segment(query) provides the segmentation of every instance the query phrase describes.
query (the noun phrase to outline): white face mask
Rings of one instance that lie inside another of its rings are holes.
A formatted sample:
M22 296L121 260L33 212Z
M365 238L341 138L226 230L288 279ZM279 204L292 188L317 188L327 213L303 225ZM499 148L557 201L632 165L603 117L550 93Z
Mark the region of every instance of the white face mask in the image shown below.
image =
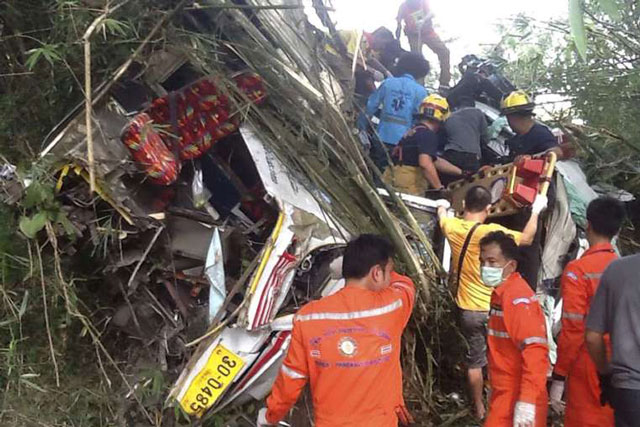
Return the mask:
M504 280L503 276L504 270L508 264L503 267L495 267L481 266L481 277L484 284L489 287L498 287Z

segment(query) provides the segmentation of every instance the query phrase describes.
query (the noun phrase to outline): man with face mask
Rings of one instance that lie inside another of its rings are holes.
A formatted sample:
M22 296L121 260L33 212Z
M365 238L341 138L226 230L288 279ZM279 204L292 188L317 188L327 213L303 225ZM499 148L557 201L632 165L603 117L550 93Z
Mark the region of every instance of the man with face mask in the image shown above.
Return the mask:
M413 422L405 407L402 392L402 372L400 364L401 336L411 314L416 291L411 280L394 272L392 245L384 238L374 235L364 234L349 243L344 254L342 270L346 283L343 289L334 294L305 305L296 314L288 352L267 402L267 408L260 409L257 426L275 425L282 420L295 402L308 381L313 399L315 427L350 426L390 427Z
M516 271L518 263L518 247L514 239L500 230L486 235L481 241L481 273L483 282L494 289L491 299L488 328L488 361L491 390L488 415L484 427L500 427L512 425L516 427L546 427L547 409L548 403L547 399L546 380L549 368L548 351L544 316L533 292L524 279Z

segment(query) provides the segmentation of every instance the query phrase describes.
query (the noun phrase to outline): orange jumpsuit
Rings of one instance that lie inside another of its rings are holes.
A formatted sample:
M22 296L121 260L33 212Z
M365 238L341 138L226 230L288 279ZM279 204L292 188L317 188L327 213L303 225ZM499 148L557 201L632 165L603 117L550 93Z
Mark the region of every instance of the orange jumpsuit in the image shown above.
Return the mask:
M536 427L546 427L548 402L546 384L547 375L549 368L548 351L544 316L533 292L524 279L517 273L513 273L492 293L488 327L488 365L491 390L488 415L484 427L503 427L513 425L514 407L518 400L536 405Z
M370 427L389 427L398 425L397 408L404 406L402 391L402 373L400 361L401 336L410 316L414 303L415 289L411 279L392 272L391 286L378 292L348 286L335 294L308 304L301 308L295 317L290 346L282 367L267 402L267 421L274 424L283 419L308 381L311 387L316 427L352 427L366 425Z
M611 244L597 244L585 252L581 258L568 264L561 279L561 289L563 302L562 326L558 340L558 357L554 373L567 378L566 406L564 423L565 427L580 426L600 426L605 427L614 425L613 409L608 405L604 407L600 405L600 387L596 368L588 353L584 343L585 321L593 297L597 289L603 271L617 256Z

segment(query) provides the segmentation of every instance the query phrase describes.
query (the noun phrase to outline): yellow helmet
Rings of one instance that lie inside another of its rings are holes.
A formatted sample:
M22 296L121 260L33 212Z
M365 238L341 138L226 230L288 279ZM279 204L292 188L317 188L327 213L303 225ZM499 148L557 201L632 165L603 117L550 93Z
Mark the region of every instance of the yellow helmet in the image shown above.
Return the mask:
M503 115L507 115L515 113L529 113L534 111L535 104L530 96L525 92L521 90L517 90L510 93L502 99L501 104L501 111Z
M447 99L437 94L432 94L423 99L418 111L418 116L440 122L444 122L448 118L449 112L449 105Z

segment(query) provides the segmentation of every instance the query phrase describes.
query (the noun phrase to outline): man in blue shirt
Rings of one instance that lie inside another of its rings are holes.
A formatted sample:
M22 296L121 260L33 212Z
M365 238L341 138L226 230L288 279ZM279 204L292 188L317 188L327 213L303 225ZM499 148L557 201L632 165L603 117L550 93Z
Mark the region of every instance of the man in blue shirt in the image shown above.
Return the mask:
M422 100L428 95L428 91L416 81L424 78L429 72L429 64L420 54L412 53L406 53L399 58L395 75L400 76L387 78L374 93L369 97L366 110L367 116L371 118L381 108L380 121L377 132L381 141L391 148L397 144L403 136L413 125L413 116L417 113Z

